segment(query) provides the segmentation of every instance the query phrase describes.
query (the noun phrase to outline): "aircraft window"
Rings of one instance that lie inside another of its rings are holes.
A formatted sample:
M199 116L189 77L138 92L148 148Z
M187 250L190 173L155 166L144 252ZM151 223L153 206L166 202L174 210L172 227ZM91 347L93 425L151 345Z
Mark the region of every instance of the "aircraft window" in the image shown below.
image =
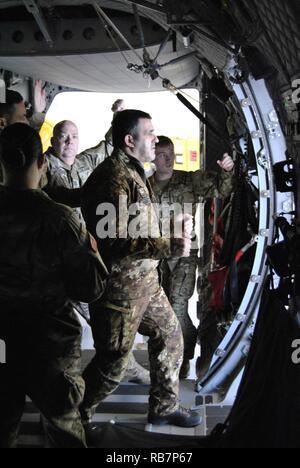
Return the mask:
M144 110L152 116L156 134L168 136L177 140L179 148L178 153L183 155L184 161L180 157L178 163L186 166L186 170L194 170L200 168L199 139L199 121L169 92L163 91L156 93L138 93L130 94L124 93L118 94L75 92L62 93L57 95L49 109L46 118L47 122L53 125L62 120L70 120L75 122L79 129L80 151L95 146L103 139L111 124L113 115L111 109L112 103L120 98L124 99L126 107ZM187 89L186 92L192 99L195 106L195 99L199 101L199 92L194 89ZM189 151L197 151L197 161L189 157ZM183 149L179 145L184 145L189 140L188 146ZM193 164L191 168L188 159Z

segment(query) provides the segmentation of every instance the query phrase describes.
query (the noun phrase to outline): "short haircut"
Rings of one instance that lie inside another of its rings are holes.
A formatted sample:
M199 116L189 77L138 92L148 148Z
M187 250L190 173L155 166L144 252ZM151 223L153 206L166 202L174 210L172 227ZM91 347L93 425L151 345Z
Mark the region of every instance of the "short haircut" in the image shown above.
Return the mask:
M0 118L6 118L8 126L10 124L10 120L11 120L16 109L16 105L22 102L23 102L23 98L21 94L15 91L11 90L6 90L6 103L0 103Z
M53 131L53 137L55 138L58 133L60 133L61 129L64 128L65 125L70 123L71 124L75 126L77 129L77 125L73 122L68 120L64 120L60 122L59 122L54 126Z
M165 136L158 136L158 143L156 143L156 148L164 146L168 146L170 145L174 146L174 144L172 140L169 137Z
M113 145L115 149L124 149L125 145L125 139L126 135L131 135L135 138L137 138L137 129L140 119L147 119L152 120L151 116L147 113L137 110L125 110L118 113L113 121L112 126L112 135Z
M18 104L24 101L23 97L22 96L19 92L12 90L8 89L7 91L6 89L6 104L10 105L17 104Z
M8 118L11 114L13 110L14 105L9 105L5 103L0 103L0 118Z
M5 118L7 122L7 125L9 125L11 120L13 117L15 110L15 104L11 104L3 103L5 104L0 103L0 118Z
M24 123L15 123L5 128L0 135L0 160L6 170L11 173L22 172L28 168L43 155L42 143L38 132L28 125Z

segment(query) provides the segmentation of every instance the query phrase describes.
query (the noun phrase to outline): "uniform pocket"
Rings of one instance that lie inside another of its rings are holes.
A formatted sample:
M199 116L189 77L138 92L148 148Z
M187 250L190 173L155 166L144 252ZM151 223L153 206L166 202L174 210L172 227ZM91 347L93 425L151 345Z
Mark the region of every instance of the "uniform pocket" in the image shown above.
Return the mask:
M55 383L54 382L55 387L51 389L48 389L48 402L51 412L53 416L58 416L67 412L77 409L83 400L84 396L85 389L85 385L84 381L80 375L73 375L66 371L63 371L58 377Z
M36 387L33 396L35 401L36 398L37 406L41 406L41 410L47 415L50 415L54 417L58 417L67 412L77 409L83 400L85 391L85 382L79 374L70 372L66 370L59 370L54 368L47 371L47 374L43 380L42 385L38 390Z
M113 301L107 300L97 304L93 304L90 310L91 314L91 322L95 347L99 354L113 353L115 355L122 355L128 351L128 347L131 347L132 325L132 319L133 315L132 310L132 304L127 301L113 299Z
M192 296L195 288L196 278L196 265L194 261L189 260L184 262L179 261L174 270L170 275L170 299L174 301L178 300L179 298L188 299Z
M65 390L65 400L66 406L70 409L74 408L78 408L83 400L85 391L85 383L80 375L71 375L69 372L65 371L63 375L63 378Z

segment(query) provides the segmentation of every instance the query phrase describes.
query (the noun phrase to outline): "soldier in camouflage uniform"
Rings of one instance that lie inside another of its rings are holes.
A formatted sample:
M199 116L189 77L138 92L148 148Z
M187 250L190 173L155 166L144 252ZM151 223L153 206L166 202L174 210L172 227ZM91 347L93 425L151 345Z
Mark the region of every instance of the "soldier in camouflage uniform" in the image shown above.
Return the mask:
M219 166L223 169L222 173L197 171L193 172L187 172L174 170L175 155L173 142L168 137L160 136L156 148L156 155L155 164L158 171L149 179L154 192L160 204L172 205L177 203L183 206L189 203L193 203L193 216L195 217L197 205L202 199L217 197L228 197L233 189L233 171L234 164L231 158L227 155L219 162ZM193 248L190 258L181 258L171 257L163 261L161 266L163 278L163 286L168 298L181 325L184 339L184 359L180 374L180 378L186 378L189 373L189 361L193 359L197 336L197 331L188 313L188 303L195 290L196 274L198 259L198 250Z
M88 178L94 170L103 160L103 154L94 148L84 151L77 156L79 143L78 127L72 121L62 121L55 126L51 142L52 146L46 153L48 165L47 174L47 186L43 189L56 201L65 204L74 208L83 222L80 206L81 202L81 189ZM143 384L150 384L150 379L149 372L136 362L133 354L131 354L125 378L131 382ZM83 304L77 309L89 322L88 312L88 308Z
M81 337L81 326L73 310L71 300L90 302L100 297L103 292L107 271L98 253L96 244L72 210L54 202L38 188L45 161L40 138L36 131L27 125L18 123L7 127L0 135L1 155L4 171L4 185L0 185L0 337L6 344L7 363L0 366L2 378L0 384L0 447L12 447L15 443L25 403L25 395L29 396L46 419L46 427L50 443L57 447L86 447L85 436L78 408L84 393L84 382L80 375Z
M87 149L78 155L79 138L78 129L75 123L68 121L62 121L55 126L53 132L53 137L51 141L52 147L49 148L46 153L48 164L47 178L44 182L45 186L45 190L51 192L54 198L59 198L59 192L51 191L52 188L63 187L70 189L80 189L96 167L112 154L113 150L112 141L112 130L110 128L105 136L105 141L101 141L97 146ZM60 192L65 204L76 207L80 207L80 191L73 190L68 196L68 191ZM124 110L124 100L117 100L112 107L114 114L114 119L118 112ZM78 212L81 215L80 209Z
M96 148L82 152L78 155L79 140L78 129L76 125L70 121L62 121L55 126L53 132L53 136L51 140L52 147L47 150L46 155L48 166L46 179L43 180L43 189L56 201L75 208L81 218L81 212L80 208L81 200L81 188L94 170L103 160L102 156L97 152Z
M190 234L192 229L192 218L186 219L184 236L178 239L161 237L158 217L153 204L155 198L145 175L143 163L154 160L157 137L154 134L151 117L142 111L126 110L117 115L113 122L113 141L115 149L113 155L94 171L84 187L82 211L89 230L96 234L99 248L105 257L110 273L103 299L91 306L91 320L96 352L96 356L83 373L86 384L86 392L81 412L87 428L92 432L92 427L88 424L98 403L115 390L124 374L137 331L149 337L149 348L151 383L148 421L155 424L175 424L187 427L199 424L200 419L198 414L179 407L178 397L179 381L178 376L182 361L183 341L180 325L159 283L158 267L160 260L171 256L172 252L179 257L189 255L191 244ZM111 216L106 217L106 209L111 210ZM138 232L131 230L136 222Z

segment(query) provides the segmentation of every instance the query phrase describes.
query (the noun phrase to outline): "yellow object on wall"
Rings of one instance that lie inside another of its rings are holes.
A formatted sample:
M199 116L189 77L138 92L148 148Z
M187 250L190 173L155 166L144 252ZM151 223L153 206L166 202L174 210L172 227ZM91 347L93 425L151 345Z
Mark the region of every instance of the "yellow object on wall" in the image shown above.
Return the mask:
M40 136L42 141L43 147L43 151L45 152L51 145L51 140L53 133L53 129L55 125L54 123L46 119L43 124L40 130Z
M200 169L200 143L198 139L194 139L171 138L174 144L175 152L175 170L180 170L189 172L194 171Z

